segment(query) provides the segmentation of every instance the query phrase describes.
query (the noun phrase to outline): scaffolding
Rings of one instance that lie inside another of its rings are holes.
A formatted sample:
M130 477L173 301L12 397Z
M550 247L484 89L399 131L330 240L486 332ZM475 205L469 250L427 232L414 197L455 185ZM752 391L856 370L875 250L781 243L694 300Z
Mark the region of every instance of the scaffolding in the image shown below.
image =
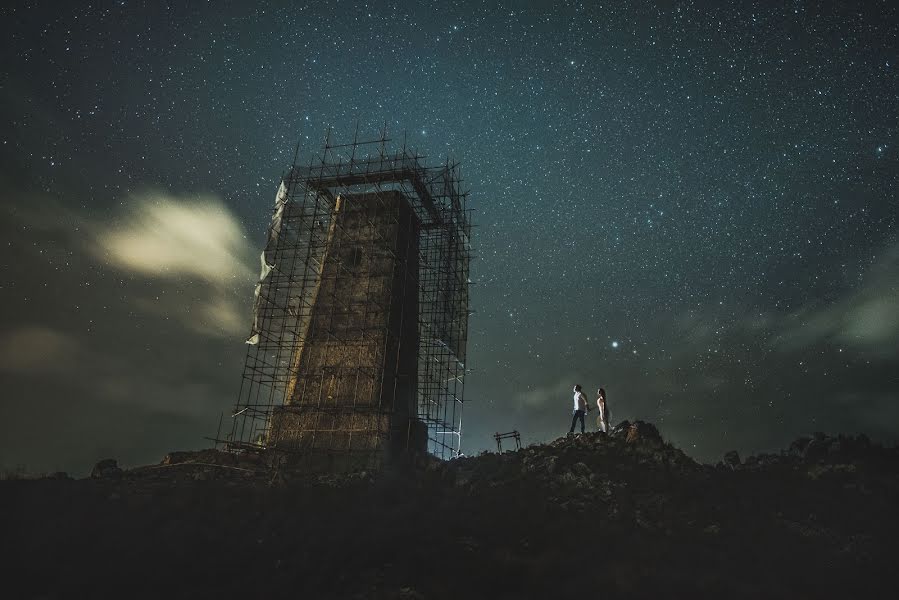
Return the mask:
M319 454L383 455L386 450L424 450L444 460L461 454L462 413L469 311L470 215L457 162L429 168L407 146L391 151L385 131L377 140L332 146L329 132L321 154L312 156L305 167L295 161L279 185L254 296L253 321L238 400L230 418L221 420L216 441L228 451L284 451L300 455Z
M497 452L502 454L502 440L507 439L513 439L517 451L521 449L521 442L520 433L516 430L504 433L495 432L494 438L497 444Z

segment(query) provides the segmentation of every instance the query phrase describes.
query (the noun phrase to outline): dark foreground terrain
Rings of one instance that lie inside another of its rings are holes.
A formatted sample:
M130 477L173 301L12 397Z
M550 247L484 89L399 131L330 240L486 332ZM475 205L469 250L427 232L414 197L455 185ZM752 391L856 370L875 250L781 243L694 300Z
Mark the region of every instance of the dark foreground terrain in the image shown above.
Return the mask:
M445 463L427 462L376 475L304 476L212 451L170 454L162 464L123 471L111 464L99 465L91 479L52 478L0 481L0 535L4 598L691 598L831 598L896 597L899 524L899 453L856 438L819 436L797 440L785 453L740 459L733 454L717 466L700 465L661 440L653 425L624 423L611 436L588 434L500 455L492 454Z

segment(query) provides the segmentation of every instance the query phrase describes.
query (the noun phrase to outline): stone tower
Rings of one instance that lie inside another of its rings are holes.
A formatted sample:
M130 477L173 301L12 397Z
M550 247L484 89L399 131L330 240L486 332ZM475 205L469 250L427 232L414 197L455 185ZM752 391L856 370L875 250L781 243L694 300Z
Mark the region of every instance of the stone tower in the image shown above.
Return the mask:
M390 192L338 195L327 234L319 280L309 296L310 309L295 353L284 405L273 410L268 442L270 447L300 451L307 455L328 455L328 460L355 463L354 454L369 462L380 462L392 452L409 449L426 451L427 428L416 417L418 334L418 258L419 220L402 193Z
M470 220L457 163L426 167L419 156L406 150L388 151L385 139L326 147L307 167L294 163L279 184L254 294L253 319L238 402L215 439L229 451L254 453L277 452L319 471L377 467L398 454L426 452L443 459L461 455L461 429L469 308Z

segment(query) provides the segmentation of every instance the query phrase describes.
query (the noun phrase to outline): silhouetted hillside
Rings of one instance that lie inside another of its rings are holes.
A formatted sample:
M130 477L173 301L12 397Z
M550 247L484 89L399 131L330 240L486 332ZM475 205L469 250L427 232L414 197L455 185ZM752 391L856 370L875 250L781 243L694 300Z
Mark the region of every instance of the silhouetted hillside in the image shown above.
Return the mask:
M53 478L0 482L4 546L14 551L2 562L6 585L19 598L476 598L655 597L800 598L890 596L899 530L899 453L870 444L865 437L815 436L798 440L784 453L740 459L732 452L717 466L700 465L664 441L650 423L621 424L611 433L568 437L516 451L441 462L426 460L379 474L303 475L285 466L271 470L262 459L241 459L213 451L169 454L163 464L122 471L111 461L97 465L92 479Z

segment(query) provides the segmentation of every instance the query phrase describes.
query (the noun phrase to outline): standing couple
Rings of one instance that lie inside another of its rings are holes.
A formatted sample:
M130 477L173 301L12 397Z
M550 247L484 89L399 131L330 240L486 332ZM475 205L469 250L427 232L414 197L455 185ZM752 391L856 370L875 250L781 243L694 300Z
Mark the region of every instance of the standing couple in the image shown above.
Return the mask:
M574 385L574 411L569 434L573 434L577 420L580 420L581 433L585 433L585 415L589 410L587 398L580 385ZM598 430L606 433L608 432L610 415L606 401L606 394L604 388L599 388L597 392L597 398L596 402L599 413L596 421Z

